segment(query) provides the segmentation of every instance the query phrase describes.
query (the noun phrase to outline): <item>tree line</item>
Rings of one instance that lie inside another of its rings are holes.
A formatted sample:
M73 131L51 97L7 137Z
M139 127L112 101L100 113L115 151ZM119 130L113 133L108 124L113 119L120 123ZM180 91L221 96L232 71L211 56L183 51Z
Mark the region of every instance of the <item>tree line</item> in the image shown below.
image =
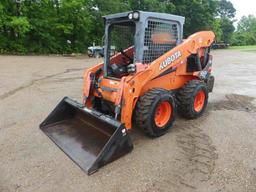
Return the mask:
M60 54L77 52L82 53L86 51L86 48L94 42L99 45L102 44L102 39L104 27L102 16L109 14L134 10L142 10L147 11L162 12L180 15L186 17L186 22L184 28L185 37L197 31L204 30L212 30L216 33L217 41L233 42L236 44L247 44L255 41L251 31L255 29L249 29L248 25L252 22L253 18L245 18L238 24L238 30L233 37L232 35L235 29L233 25L236 11L231 2L224 0L130 0L1 0L0 5L0 54L10 53L17 54L37 53L41 54L56 53Z

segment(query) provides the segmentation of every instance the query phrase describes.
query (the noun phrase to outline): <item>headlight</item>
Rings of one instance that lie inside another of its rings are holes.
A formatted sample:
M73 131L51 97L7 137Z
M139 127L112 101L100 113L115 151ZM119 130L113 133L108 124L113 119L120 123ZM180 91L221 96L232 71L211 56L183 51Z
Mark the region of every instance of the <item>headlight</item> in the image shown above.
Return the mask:
M134 14L130 13L129 12L128 17L130 20L133 19L133 15Z
M133 19L137 19L135 20L139 19L139 12L134 12L133 15Z
M129 13L128 16L128 17L131 21L132 19L137 20L139 19L139 12L136 11L136 12Z

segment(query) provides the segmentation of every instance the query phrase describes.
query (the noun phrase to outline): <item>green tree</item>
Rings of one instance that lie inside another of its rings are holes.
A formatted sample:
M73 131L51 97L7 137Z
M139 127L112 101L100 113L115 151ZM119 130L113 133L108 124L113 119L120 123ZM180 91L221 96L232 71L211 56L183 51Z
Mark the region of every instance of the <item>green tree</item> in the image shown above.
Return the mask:
M217 15L220 19L220 29L222 30L222 34L219 40L226 42L230 42L232 35L235 29L235 28L233 25L233 20L235 16L236 12L236 10L231 2L226 0L221 0L219 1L218 2L217 11Z
M102 37L104 33L104 24L102 16L114 13L135 10L140 10L158 12L163 12L185 16L186 20L184 28L185 37L195 32L202 30L214 30L218 39L229 39L232 32L232 19L235 12L231 3L225 0L132 0L42 0L0 0L0 52L3 53L61 53L84 52L86 48L94 42L98 44L102 44Z
M221 0L218 2L218 6L217 11L218 15L222 18L230 18L230 19L234 18L236 14L236 10L233 6L233 4L229 1L225 0Z
M130 10L139 10L146 11L163 12L174 11L175 6L174 3L174 2L166 0L129 0L127 1L129 6Z
M235 30L235 27L233 25L233 21L230 20L230 19L223 17L225 18L221 18L221 27L220 25L222 32L221 40L225 42L230 42L232 35Z
M20 3L12 2L11 2L7 0L3 0L0 5L0 14L1 12L0 21L0 52L3 53L7 52L24 53L26 52L26 48L25 48L23 43L26 37L26 35L30 30L31 26L26 16L21 15L22 13L20 9Z
M214 32L216 37L215 38L217 42L221 41L222 40L223 32L222 27L221 29L222 20L219 18L218 18L214 20L212 27L213 32Z
M256 43L256 17L252 15L248 15L250 16L243 16L239 22L238 23L237 31L233 34L232 40L232 44L235 45L255 45Z
M89 9L88 6L88 0L63 0L62 5L59 12L58 18L59 18L57 23L56 24L56 29L59 29L61 31L59 38L63 41L61 42L67 46L69 41L71 50L69 51L78 52L83 52L85 51L85 47L89 45L90 40L90 36L88 35L92 27L92 22L91 17L87 10ZM60 38L63 37L65 38Z
M103 19L102 17L106 15L116 13L130 10L128 1L118 0L107 0L109 1L101 0L93 0L95 1L90 1L89 9L88 10L90 14L90 18L91 18L93 24L90 29L89 33L90 39L91 40L87 42L92 44L94 42L99 45L100 45L104 42L102 42L102 38L104 34L104 24Z
M238 24L237 29L238 32L249 32L256 33L256 17L252 15L247 16L249 17L243 16L241 19Z
M214 0L192 0L194 1L188 0L174 0L170 1L172 2L174 6L174 11L172 6L170 11L167 12L179 15L185 16L186 20L184 28L184 33L185 37L195 32L202 30L210 30L214 24L215 20L214 16L215 16L217 6L217 2Z

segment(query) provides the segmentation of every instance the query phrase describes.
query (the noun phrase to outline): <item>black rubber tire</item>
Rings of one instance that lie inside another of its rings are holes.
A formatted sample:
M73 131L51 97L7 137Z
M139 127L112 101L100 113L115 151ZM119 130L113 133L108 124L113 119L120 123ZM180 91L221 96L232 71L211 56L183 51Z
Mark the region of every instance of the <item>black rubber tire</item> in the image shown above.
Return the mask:
M176 116L177 111L176 108L175 97L168 91L163 89L157 88L155 89L151 89L138 99L134 115L135 115L134 118L136 126L142 129L145 133L147 135L151 137L158 137L164 135L172 126ZM172 108L172 113L167 123L162 127L161 128L157 126L154 120L154 118L158 104L164 101L168 101Z
M203 81L197 80L191 80L182 87L177 93L176 97L178 105L178 113L182 116L188 119L195 119L201 116L204 112L207 106L208 102L208 95L209 91L207 86ZM196 112L194 109L194 102L196 95L200 90L203 90L205 94L205 99L203 107L201 110L202 111Z

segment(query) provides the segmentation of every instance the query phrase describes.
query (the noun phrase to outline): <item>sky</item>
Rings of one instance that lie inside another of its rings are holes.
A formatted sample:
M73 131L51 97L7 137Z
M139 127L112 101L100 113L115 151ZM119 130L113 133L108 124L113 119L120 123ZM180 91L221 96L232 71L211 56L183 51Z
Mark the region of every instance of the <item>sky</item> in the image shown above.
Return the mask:
M256 16L256 0L230 0L234 6L236 10L236 19L239 21L240 20L242 16L246 15L247 17L250 13L251 14Z

